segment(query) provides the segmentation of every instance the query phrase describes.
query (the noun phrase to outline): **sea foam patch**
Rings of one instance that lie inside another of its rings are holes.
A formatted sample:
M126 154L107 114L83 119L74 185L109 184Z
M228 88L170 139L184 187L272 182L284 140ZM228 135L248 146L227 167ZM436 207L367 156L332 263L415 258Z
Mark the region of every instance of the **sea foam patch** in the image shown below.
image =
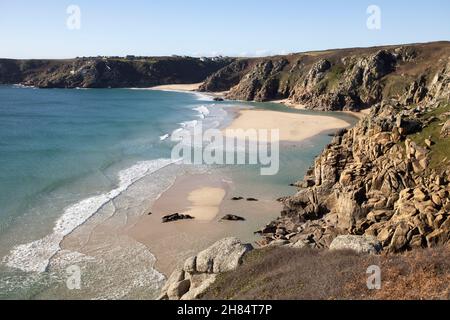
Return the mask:
M85 199L65 209L64 214L57 220L52 233L41 239L14 247L9 254L3 259L3 263L9 267L19 269L26 272L45 272L51 258L61 249L60 244L63 239L81 225L110 201L114 199L127 189L134 183L146 176L176 162L170 159L156 159L158 160L144 161L140 162L133 166L119 172L119 184L117 188L112 190L107 193Z

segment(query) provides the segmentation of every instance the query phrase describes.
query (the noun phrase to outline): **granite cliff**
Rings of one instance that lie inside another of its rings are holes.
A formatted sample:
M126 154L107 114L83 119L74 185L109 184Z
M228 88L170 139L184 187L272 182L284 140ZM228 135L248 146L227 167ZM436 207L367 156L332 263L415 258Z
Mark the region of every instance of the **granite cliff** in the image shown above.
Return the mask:
M450 53L450 42L437 42L433 43L365 48L345 49L303 53L262 58L239 59L208 77L201 89L205 91L228 91L227 95L228 99L264 101L287 99L294 103L305 105L306 108L321 110L358 110L367 108L386 99L398 99L408 90L415 93L408 96L413 100L421 99L428 93L420 90L431 83L436 72L446 66Z
M202 58L180 57L96 57L92 58L80 58L68 60L22 60L0 59L0 84L20 84L42 88L106 88L129 87L149 87L158 85L171 84L196 83L201 82L208 76L233 62L233 58Z
M263 245L279 240L326 249L338 235L357 235L377 238L384 251L394 253L416 248L433 247L450 243L450 141L449 137L450 115L450 60L436 71L430 82L416 82L396 100L386 100L371 107L369 114L352 129L339 132L316 160L303 181L296 183L300 190L293 196L280 199L284 205L282 216L263 230Z

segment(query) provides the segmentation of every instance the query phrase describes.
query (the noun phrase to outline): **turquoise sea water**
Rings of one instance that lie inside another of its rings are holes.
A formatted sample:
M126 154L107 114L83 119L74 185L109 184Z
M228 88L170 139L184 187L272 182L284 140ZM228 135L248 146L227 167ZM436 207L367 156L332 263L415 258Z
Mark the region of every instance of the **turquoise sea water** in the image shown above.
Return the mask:
M220 127L230 120L229 102L217 103L204 96L186 93L125 89L104 89L76 90L57 89L45 90L0 85L0 298L34 298L56 281L48 272L50 261L59 252L62 239L118 197L129 190L133 184L145 177L150 177L151 197L155 197L166 188L181 171L172 167L170 157L173 144L168 137L176 130L189 130L201 121L205 127ZM296 145L287 145L282 148L280 174L270 177L259 176L259 166L223 166L216 169L228 173L242 190L254 187L256 195L270 194L277 197L294 191L288 185L303 175L314 157L331 138L324 134ZM292 112L279 105L246 103L245 107L251 107ZM146 278L159 281L160 277L156 273ZM109 297L107 292L102 292L98 297ZM74 255L68 255L63 259L70 260ZM353 121L347 116L341 115L348 120Z

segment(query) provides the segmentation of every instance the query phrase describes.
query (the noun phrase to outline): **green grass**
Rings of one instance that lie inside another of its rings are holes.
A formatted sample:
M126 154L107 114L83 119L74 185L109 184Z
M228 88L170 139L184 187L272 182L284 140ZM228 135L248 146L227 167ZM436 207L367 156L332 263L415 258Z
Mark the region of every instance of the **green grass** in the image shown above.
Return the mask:
M442 123L446 121L439 119L439 116L446 112L450 112L450 103L442 103L439 107L423 116L424 121L433 117L437 118L420 132L410 136L410 139L421 146L425 146L424 140L431 137L431 141L435 144L431 147L430 156L430 161L429 170L436 169L434 170L441 171L450 165L450 138L441 138L440 134L442 129Z
M412 80L408 78L410 77L399 75L389 75L384 81L383 97L394 98L398 98L408 91L410 85Z
M327 75L326 80L327 78L327 90L331 90L337 87L345 71L345 69L343 65L334 65L330 70Z
M337 88L343 75L345 71L345 70L344 66L339 64L340 65L333 65L332 67L327 73L324 79L317 84L316 88L320 91L332 91Z

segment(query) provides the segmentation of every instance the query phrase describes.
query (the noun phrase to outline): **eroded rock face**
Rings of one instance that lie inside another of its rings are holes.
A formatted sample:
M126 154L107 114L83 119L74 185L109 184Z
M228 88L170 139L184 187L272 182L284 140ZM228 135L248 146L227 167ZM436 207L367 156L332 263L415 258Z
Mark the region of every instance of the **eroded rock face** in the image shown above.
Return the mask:
M234 270L240 265L245 254L254 248L249 244L243 244L236 238L226 238L217 242L196 256L188 258L181 267L176 268L170 276L162 289L160 299L181 300L192 300L201 296L216 279L217 274Z
M324 150L307 173L303 182L296 183L299 189L296 195L280 199L284 206L281 217L261 230L262 240L258 243L264 247L275 241L288 240L291 244L300 243L316 248L325 248L330 247L334 239L343 235L375 237L384 251L395 253L415 248L436 246L449 242L450 192L450 169L444 165L433 170L429 169L432 143L426 143L427 138L420 144L410 138L429 124L429 114L433 114L441 106L442 96L435 101L427 102L418 106L408 106L394 100L373 106L369 115L348 132L335 136L332 143ZM273 232L284 227L286 236ZM441 120L435 119L433 125Z
M443 126L441 132L441 136L442 138L446 138L450 137L450 119L446 121Z
M359 110L392 98L398 98L405 104L419 103L440 96L450 96L450 81L448 77L450 68L449 61L450 43L441 43L379 48L335 50L324 52L239 60L209 77L202 90L219 91L231 90L226 97L230 99L263 101L288 98L292 102L301 104L311 109L322 110Z

